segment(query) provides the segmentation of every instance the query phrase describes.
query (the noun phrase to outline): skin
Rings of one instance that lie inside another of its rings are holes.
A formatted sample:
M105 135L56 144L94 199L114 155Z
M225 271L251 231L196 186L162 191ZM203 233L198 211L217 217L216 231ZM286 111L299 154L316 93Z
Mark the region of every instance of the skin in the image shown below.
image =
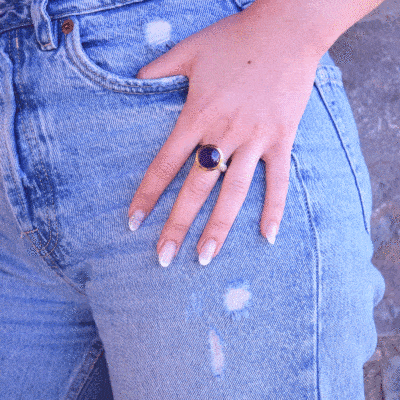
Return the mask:
M213 144L221 148L226 160L231 158L218 199L211 216L197 244L198 253L209 238L214 238L218 244L213 257L218 254L245 199L258 162L263 159L266 169L266 191L260 226L261 234L265 237L274 223L279 227L283 216L289 184L291 152L298 126L310 97L319 60L329 47L310 45L313 41L308 32L297 29L282 29L282 16L277 12L264 13L261 18L257 3L245 10L223 19L190 36L139 71L137 78L148 79L177 75L186 75L189 79L189 88L187 100L172 132L150 165L133 198L128 211L129 218L138 209L144 211L147 218L166 188L174 178L198 144ZM159 255L166 240L173 240L177 245L176 256L193 221L211 192L221 173L217 170L204 171L194 165L188 174L161 234L156 248Z

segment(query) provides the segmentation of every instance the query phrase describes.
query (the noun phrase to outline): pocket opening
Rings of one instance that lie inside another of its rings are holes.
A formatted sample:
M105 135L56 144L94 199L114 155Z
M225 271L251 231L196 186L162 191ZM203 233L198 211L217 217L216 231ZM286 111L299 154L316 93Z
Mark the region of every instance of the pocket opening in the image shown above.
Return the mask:
M65 47L68 58L74 66L78 69L81 74L94 83L112 91L136 94L141 94L164 93L180 90L186 90L189 86L189 81L187 77L183 75L178 75L152 79L142 79L126 77L121 76L109 71L104 70L97 65L87 56L82 47L79 28L79 19L75 16L71 16L67 19L71 19L74 25L72 31L67 34L63 34L65 39Z
M321 65L317 69L316 85L327 108L329 113L335 124L336 130L343 147L356 184L360 202L365 230L369 236L371 234L372 196L372 192L369 172L360 145L358 129L342 80L342 73L339 67L330 65Z

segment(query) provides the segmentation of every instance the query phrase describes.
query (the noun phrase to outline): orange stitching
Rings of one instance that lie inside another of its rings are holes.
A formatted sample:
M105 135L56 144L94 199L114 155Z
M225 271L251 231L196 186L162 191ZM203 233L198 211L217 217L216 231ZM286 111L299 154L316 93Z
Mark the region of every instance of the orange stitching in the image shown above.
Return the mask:
M39 156L43 170L45 174L50 188L50 192L52 192L50 181L46 170L43 164L42 158L37 141L34 133L35 131L32 124L32 119L29 119L30 125L33 138L36 140L36 144L39 151ZM52 238L51 222L49 214L49 208L47 205L47 199L46 202L46 211L48 223L49 233L49 237L48 242L41 248L45 250L50 243ZM26 98L23 92L21 82L21 75L20 68L18 68L18 84L20 91L21 95L21 99L27 104ZM55 217L57 235L56 236L56 242L54 245L53 249L46 254L51 254L52 250L53 252L56 247L58 242L58 229L57 220ZM24 135L26 139L27 139L27 131L24 119L22 117L21 121L24 127ZM27 140L29 147L33 155L32 147L29 140ZM19 63L21 62L20 57L20 53L18 50L17 55ZM43 188L44 186L39 173L39 180ZM54 207L54 193L52 193L52 202ZM18 36L18 31L16 31L16 39Z
M9 49L9 54L11 54L11 31L8 36L9 40L8 39ZM20 205L23 206L23 202L19 191L17 189L17 193L20 200ZM7 156L9 163L9 165L12 165L12 163L10 159L9 153L7 151ZM12 177L16 188L17 187L18 187L17 183L14 178L13 174L11 174ZM21 233L21 238L23 237L23 233ZM17 36L16 34L16 38L17 40Z
M86 293L81 291L74 283L70 282L70 279L62 274L58 265L50 265L48 264L53 271L68 285L82 295L87 296ZM41 255L41 249L39 250L33 242L29 236L30 241L37 252L38 255L43 259L49 255L55 249L58 242L58 230L57 233L57 240L55 245L52 251L45 256ZM9 32L8 36L9 52L11 55L11 38L12 32ZM25 234L36 232L37 231L40 236L38 229L33 230L20 233L22 239ZM17 192L20 202L20 204L23 208L23 201L20 194L18 190ZM12 164L10 158L8 151L7 156L10 165ZM13 175L11 174L15 185L17 188L17 184ZM51 229L50 232L50 237L49 241L44 248L50 243L51 237ZM15 36L17 40L18 31L15 31ZM17 56L20 62L19 52L17 52ZM21 89L21 85L20 85L21 94L23 93ZM58 228L57 219L56 221L57 226ZM53 206L54 204L54 198L53 200ZM47 209L47 215L48 213L48 207Z
M76 285L68 276L64 275L59 266L57 265L51 265L44 259L51 253L47 253L44 257L41 253L41 249L37 248L35 244L30 237L30 241L32 244L37 253L49 266L65 283L71 287L76 291L81 294L85 296L87 296L87 294L79 289ZM37 230L36 228L34 231L28 231L27 233L33 232ZM38 235L40 234L39 232Z
M37 229L36 229L29 231L21 232L21 238L25 237L23 236L29 233L31 233L39 230Z

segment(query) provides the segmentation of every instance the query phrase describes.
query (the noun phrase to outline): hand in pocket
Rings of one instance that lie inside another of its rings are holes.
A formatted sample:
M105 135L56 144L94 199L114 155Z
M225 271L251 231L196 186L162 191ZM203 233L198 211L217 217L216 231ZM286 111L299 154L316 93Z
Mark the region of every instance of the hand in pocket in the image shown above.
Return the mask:
M266 164L266 175L267 187L261 221L261 234L274 242L274 226L278 230L284 211L289 181L291 151L299 123L311 94L318 62L323 53L310 51L311 45L299 32L292 34L282 30L279 15L273 14L260 18L254 5L239 13L224 18L180 42L170 50L140 70L136 78L148 79L177 75L186 75L189 79L189 90L187 100L172 132L159 152L150 165L131 203L128 215L130 219L139 210L143 212L140 222L149 215L161 195L176 175L197 145L213 144L221 149L226 161L231 157L231 162L226 172L217 203L197 245L198 254L209 239L214 239L216 245L208 248L208 257L199 257L200 262L205 265L218 254L245 199L260 157ZM167 266L176 255L193 221L212 190L220 175L220 170L204 171L195 164L187 176L169 217L163 228L157 247L161 265ZM167 241L171 241L166 254L162 254L162 247Z

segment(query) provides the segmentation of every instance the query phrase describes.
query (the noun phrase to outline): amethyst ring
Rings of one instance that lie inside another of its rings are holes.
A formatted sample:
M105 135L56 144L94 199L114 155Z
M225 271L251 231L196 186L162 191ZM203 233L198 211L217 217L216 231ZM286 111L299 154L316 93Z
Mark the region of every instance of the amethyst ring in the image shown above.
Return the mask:
M222 172L225 172L227 170L227 166L224 161L222 150L214 145L209 144L205 145L201 145L196 153L195 164L203 170L208 171L218 169Z

